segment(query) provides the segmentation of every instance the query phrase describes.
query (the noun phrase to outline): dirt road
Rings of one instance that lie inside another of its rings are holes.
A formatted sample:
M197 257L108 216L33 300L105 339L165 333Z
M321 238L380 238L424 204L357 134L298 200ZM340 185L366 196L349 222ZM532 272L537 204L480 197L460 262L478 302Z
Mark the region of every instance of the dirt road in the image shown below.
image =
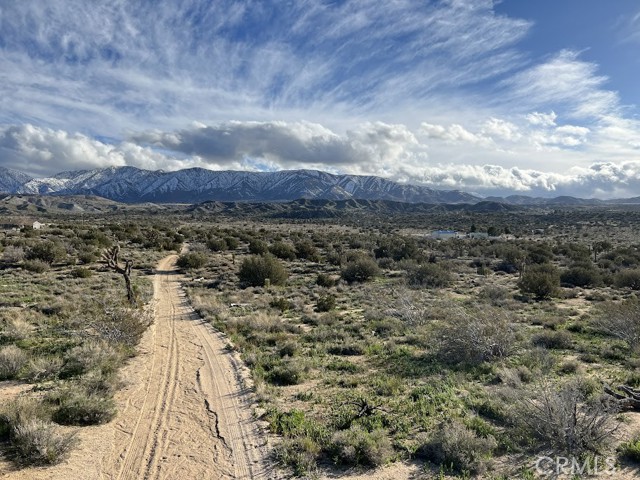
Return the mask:
M120 480L143 479L269 479L275 476L267 462L266 437L253 419L245 372L236 358L225 350L225 341L218 333L200 319L190 306L180 285L181 278L175 268L176 254L160 261L154 279L155 321L144 336L140 346L141 354L121 371L126 386L118 395L119 412L115 420L108 425L79 429L80 444L67 461L60 465L44 469L28 469L11 472L0 468L0 477L11 479L116 479Z

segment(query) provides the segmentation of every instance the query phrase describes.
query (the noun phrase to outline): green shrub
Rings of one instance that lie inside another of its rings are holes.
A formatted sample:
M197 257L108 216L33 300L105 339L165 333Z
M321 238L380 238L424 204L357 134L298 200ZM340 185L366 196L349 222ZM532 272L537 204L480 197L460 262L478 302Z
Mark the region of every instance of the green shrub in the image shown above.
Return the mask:
M381 273L376 261L369 257L361 257L346 264L341 271L341 277L349 283L360 282L364 282L379 275Z
M201 268L205 266L207 262L207 258L205 254L197 252L191 252L180 255L177 261L177 266L182 269L187 270L193 269L197 269Z
M329 452L332 458L337 464L349 466L379 466L389 462L392 458L394 453L392 445L385 431L380 429L369 432L358 425L352 425L349 429L335 432L331 439L329 447Z
M602 276L598 270L592 266L574 266L561 273L560 279L562 283L572 285L577 287L598 286L603 284Z
M286 260L296 260L296 253L295 249L292 245L281 242L276 242L269 247L269 252L275 256L281 259Z
M63 259L67 255L62 245L52 241L44 241L32 246L27 252L25 256L26 260L39 260L50 265Z
M57 393L51 396L49 400L58 405L53 413L52 418L55 422L64 425L96 425L106 423L113 419L116 413L116 408L114 400L110 396L92 392L90 393L85 390L84 386L72 384L67 386Z
M638 464L640 463L640 436L636 434L636 436L627 442L623 443L617 449L619 456L624 459L632 462Z
M613 281L614 281L614 285L618 288L629 288L633 290L640 290L640 269L625 269L615 274Z
M317 470L317 462L321 449L317 442L306 436L299 436L301 437L286 438L274 447L274 455L277 462L282 465L290 467L293 471L294 475L302 477L311 476L313 479Z
M450 285L452 281L452 276L447 269L439 264L427 263L409 271L407 277L408 284L415 287L420 287L441 288Z
M77 268L73 268L70 273L70 275L74 278L90 278L93 274L92 270L86 268L78 267Z
M225 236L224 239L225 242L228 250L236 250L239 246L239 242L238 238L231 236Z
M282 386L295 385L300 384L304 380L305 374L304 366L300 365L300 361L285 361L284 363L276 365L269 371L267 372L266 379L273 384Z
M267 243L258 239L254 239L249 242L249 253L256 255L261 255L265 254L269 251L269 247Z
M491 435L480 437L472 430L457 422L441 426L434 436L419 446L416 454L420 457L430 460L446 469L457 473L477 475L483 473L486 469L487 460L491 458L493 451L497 446L495 438Z
M269 279L271 285L283 285L288 277L288 274L282 264L275 258L271 255L265 255L263 256L253 256L246 259L242 262L239 272L239 278L242 283L249 286L264 286L267 279Z
M216 252L223 251L228 249L228 245L225 239L219 238L212 238L208 240L207 240L206 244L209 249L214 252Z
M326 312L330 311L334 309L336 305L336 300L335 295L327 294L322 296L317 300L316 304L316 308L315 308L317 312Z
M320 256L317 249L310 240L304 240L295 243L294 247L297 258L309 260L315 262L320 262Z
M559 331L544 331L533 335L531 340L533 345L549 349L568 349L572 347L572 337L570 333L565 330L561 330Z
M532 265L523 275L518 285L522 293L532 295L538 300L548 299L557 294L560 284L560 276L556 268L549 264L542 264L540 265Z

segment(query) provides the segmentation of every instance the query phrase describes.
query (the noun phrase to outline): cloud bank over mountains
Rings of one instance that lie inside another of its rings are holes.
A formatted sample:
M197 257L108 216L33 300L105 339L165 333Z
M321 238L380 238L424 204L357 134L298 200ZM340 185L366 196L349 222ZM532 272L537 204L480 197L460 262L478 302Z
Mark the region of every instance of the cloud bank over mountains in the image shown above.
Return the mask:
M584 60L584 53L567 48L542 57L533 56L520 45L536 26L530 21L497 13L492 0L450 0L435 2L353 0L336 2L301 0L290 2L236 0L167 2L51 0L0 5L0 99L0 165L42 177L59 171L129 165L147 169L177 170L191 167L244 170L318 169L336 173L367 174L439 188L467 190L487 195L517 193L547 196L564 194L605 198L637 195L640 191L640 124L634 106L625 105L596 62Z

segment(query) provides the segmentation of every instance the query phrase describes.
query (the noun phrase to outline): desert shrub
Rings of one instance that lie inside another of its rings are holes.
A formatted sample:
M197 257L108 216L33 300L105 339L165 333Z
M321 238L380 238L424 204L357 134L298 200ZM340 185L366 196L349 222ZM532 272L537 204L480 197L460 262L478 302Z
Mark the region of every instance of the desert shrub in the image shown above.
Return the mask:
M93 274L93 273L90 269L79 267L75 268L73 268L70 273L70 275L74 278L90 278Z
M349 429L335 432L330 440L329 451L332 458L338 464L350 466L380 466L390 461L394 453L392 445L385 431L380 429L369 432L358 425L352 425Z
M516 420L523 428L528 438L536 439L541 447L548 448L557 453L579 456L590 453L600 453L609 444L618 425L615 419L616 409L597 398L591 398L588 391L577 380L555 387L545 385L537 389L520 401L519 408L515 409Z
M22 465L49 465L58 463L65 459L75 443L75 439L73 435L65 435L59 432L53 424L39 419L30 419L15 425L12 430L11 439L11 449L15 455L16 460Z
M295 243L294 247L297 258L309 260L315 262L320 262L320 256L318 250L311 241L307 240L303 240Z
M291 301L283 297L276 297L269 302L270 307L274 308L283 312L289 311L294 307Z
M180 255L177 261L177 266L182 269L187 270L194 269L198 269L204 267L207 262L207 258L205 254L198 252L189 252L184 254Z
M269 247L267 243L261 240L257 239L252 239L249 243L249 253L256 255L261 255L266 253L269 251Z
M323 273L319 273L316 279L316 284L323 287L328 288L335 286L336 282L336 281L331 275Z
M22 340L29 337L34 330L34 326L21 315L17 315L12 318L0 319L0 340L3 337L14 340Z
M57 406L53 413L52 418L55 422L64 425L95 425L107 423L115 416L116 412L115 401L108 395L102 395L95 393L88 393L81 385L70 385L50 398Z
M45 241L36 244L28 250L25 256L26 260L39 260L50 265L61 260L66 257L66 251L61 244L51 241Z
M44 418L45 414L43 407L40 403L30 399L21 398L11 402L3 403L0 407L0 439L9 440L8 450L12 459L21 466L34 466L55 464L63 460L67 455L75 443L75 438L73 434L62 435L56 426Z
M416 454L435 463L443 468L457 473L477 475L483 473L486 469L487 460L491 458L493 451L498 445L492 434L485 437L478 436L474 431L459 423L455 422L448 424L443 424L431 439L426 440L423 444L419 446Z
M44 273L50 269L50 265L46 262L39 260L26 260L23 265L26 270L35 273Z
M300 384L304 380L305 374L305 368L297 361L287 361L276 365L266 373L266 378L270 383L283 386Z
M379 275L381 273L376 261L369 257L361 257L347 263L341 270L341 277L349 283L360 282L364 282Z
M93 262L97 259L97 257L93 252L87 251L82 251L78 253L78 261L79 261L83 264L89 264Z
M509 298L510 294L509 290L503 287L499 286L489 285L484 285L480 290L478 294L479 298L487 301L495 306L500 306L504 304Z
M637 464L640 463L640 435L636 435L630 440L620 445L617 449L618 453L621 458L632 462Z
M88 340L66 352L64 359L65 363L61 372L61 376L74 376L82 374L92 370L98 370L104 373L110 373L116 370L121 357L119 353L110 345L103 341L96 341Z
M640 290L640 269L625 269L615 274L613 279L614 285L618 288L629 288L633 290Z
M239 239L233 236L225 236L224 239L225 242L228 250L234 250L238 248L240 243L239 244Z
M445 361L455 363L459 362L474 363L505 357L511 354L514 346L515 338L515 333L509 318L505 312L497 308L489 306L472 310L465 310L461 309L451 312L450 316L439 324L436 330L436 335L439 345L439 356Z
M282 242L274 242L269 248L269 252L278 258L285 260L296 260L296 253L295 249L292 245Z
M618 303L609 302L598 309L598 312L593 319L592 324L596 329L603 333L626 342L632 350L637 350L640 346L640 323L638 320L640 317L640 300L633 299Z
M426 287L439 288L448 286L452 281L452 277L450 273L446 268L440 264L426 263L413 269L408 272L407 279L409 285L416 287Z
M531 294L538 300L548 299L557 294L560 283L560 277L556 268L548 264L542 264L538 265L532 265L524 274L518 284L518 286L523 294Z
M568 331L564 330L558 331L543 331L532 336L531 341L534 346L550 349L568 349L572 347L572 336Z
M317 312L326 312L330 311L334 309L336 305L336 300L335 295L327 294L322 296L317 300L315 308Z
M569 284L576 287L599 286L603 284L602 276L598 270L592 266L576 265L578 266L573 266L563 272L560 277L561 282L565 284Z
M18 246L8 245L2 253L2 261L9 264L13 264L21 262L25 256L23 248Z
M34 358L30 359L24 378L34 382L39 382L45 380L51 379L60 373L63 365L63 360L57 356L39 356Z
M269 279L271 285L282 285L288 277L288 273L280 262L271 255L253 256L245 259L242 263L238 274L241 282L246 285L251 286L264 286L267 279Z
M121 344L127 347L132 347L136 345L152 320L150 312L146 312L125 306L117 306L113 307L101 309L92 312L94 319L89 326L94 330L99 338L109 343Z
M27 354L21 349L14 345L8 345L0 348L0 380L3 380L16 378L20 371L27 362L28 358Z
M224 239L216 237L215 238L211 238L207 240L206 244L209 249L214 252L216 252L223 251L228 249L228 245L225 239Z
M298 436L300 437L286 438L274 447L274 455L277 462L282 465L290 467L296 476L311 476L313 479L317 470L317 461L318 457L321 452L321 448L315 440L306 436Z

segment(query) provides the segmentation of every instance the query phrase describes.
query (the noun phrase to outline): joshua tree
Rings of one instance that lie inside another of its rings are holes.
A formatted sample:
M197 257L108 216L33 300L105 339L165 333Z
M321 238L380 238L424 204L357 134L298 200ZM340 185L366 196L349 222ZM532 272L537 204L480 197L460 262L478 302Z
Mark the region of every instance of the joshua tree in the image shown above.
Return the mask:
M122 275L123 275L125 281L127 292L127 299L132 305L136 303L135 295L132 288L130 276L133 263L132 260L125 260L125 264L123 268L119 263L118 257L120 248L117 244L111 248L104 251L102 258L106 261L109 268Z

